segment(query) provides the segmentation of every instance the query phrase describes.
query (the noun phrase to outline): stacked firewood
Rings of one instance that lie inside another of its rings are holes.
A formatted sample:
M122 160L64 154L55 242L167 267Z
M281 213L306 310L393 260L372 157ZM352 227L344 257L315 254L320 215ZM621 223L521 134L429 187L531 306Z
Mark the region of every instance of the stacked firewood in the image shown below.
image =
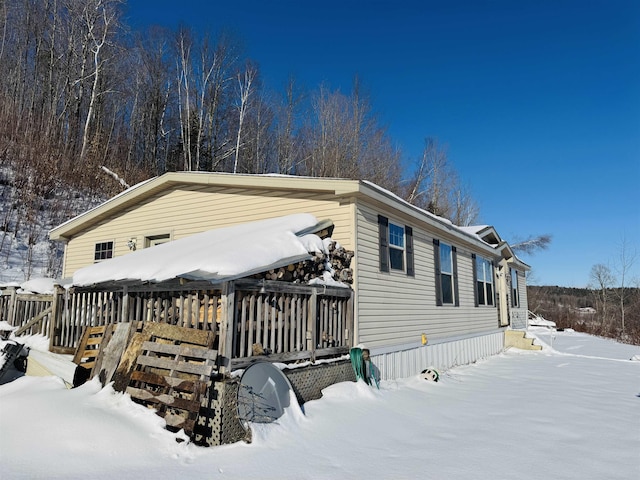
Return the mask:
M330 242L327 247L328 253L315 252L311 259L286 266L278 269L274 269L255 275L254 278L281 281L295 283L307 283L316 278L323 278L326 271L329 272L333 280L349 284L353 283L353 273L350 267L354 252L347 250L340 246L335 242Z

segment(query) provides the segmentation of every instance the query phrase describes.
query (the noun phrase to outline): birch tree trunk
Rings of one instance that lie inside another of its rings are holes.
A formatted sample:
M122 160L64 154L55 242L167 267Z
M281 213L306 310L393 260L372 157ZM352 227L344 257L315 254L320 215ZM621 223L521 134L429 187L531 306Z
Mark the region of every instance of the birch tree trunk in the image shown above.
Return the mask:
M238 126L236 139L235 156L234 160L233 173L237 173L243 125L250 96L253 92L252 86L257 74L257 69L248 63L243 73L239 73L237 76L239 91L239 101L238 110L239 114L238 121Z

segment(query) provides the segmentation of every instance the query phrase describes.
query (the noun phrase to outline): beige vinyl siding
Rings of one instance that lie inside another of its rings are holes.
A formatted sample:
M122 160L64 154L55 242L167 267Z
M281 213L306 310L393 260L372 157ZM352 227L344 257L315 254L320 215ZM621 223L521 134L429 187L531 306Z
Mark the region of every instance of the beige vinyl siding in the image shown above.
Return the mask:
M440 338L483 332L496 328L498 324L498 314L496 307L474 307L474 283L471 251L450 238L446 238L446 232L427 231L425 225L418 225L395 215L393 211L381 211L363 203L357 203L357 210L357 309L359 321L358 341L371 348L385 346L409 344L419 342L423 333L433 340ZM415 277L410 277L400 271L380 272L379 267L378 225L377 219L378 213L388 217L390 222L402 225L408 225L413 228ZM458 262L458 282L460 306L436 306L435 294L434 237L456 246Z
M296 213L311 213L319 220L332 219L335 225L333 237L346 248L353 249L352 206L348 203L340 204L333 195L310 192L246 189L198 185L190 185L186 187L164 191L110 217L70 240L66 248L65 277L69 277L78 269L93 263L95 244L106 239L114 240L114 257L130 253L127 243L131 238L136 238L138 248L143 248L145 236L167 233L175 240L211 229L223 227Z

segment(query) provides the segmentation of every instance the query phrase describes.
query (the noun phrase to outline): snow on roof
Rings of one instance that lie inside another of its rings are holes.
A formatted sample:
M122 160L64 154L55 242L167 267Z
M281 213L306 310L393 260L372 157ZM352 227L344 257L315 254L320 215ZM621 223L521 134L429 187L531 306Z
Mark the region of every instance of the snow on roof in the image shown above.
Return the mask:
M50 278L39 278L41 277L21 282L14 281L8 282L4 282L0 283L0 288L14 287L18 289L18 293L47 294L53 293L54 289L54 285L58 283L57 280Z
M53 294L55 280L51 278L35 278L19 284L22 291L21 293L48 294Z
M491 227L488 225L475 225L473 226L463 226L459 227L461 230L469 234L476 235L480 232Z
M324 251L323 242L317 235L310 234L299 237L295 234L318 223L312 214L296 214L292 215L211 230L150 248L143 249L80 269L74 273L71 285L85 286L112 281L130 280L158 282L180 277L195 280L207 280L215 283L230 278L238 278L310 258L309 252Z

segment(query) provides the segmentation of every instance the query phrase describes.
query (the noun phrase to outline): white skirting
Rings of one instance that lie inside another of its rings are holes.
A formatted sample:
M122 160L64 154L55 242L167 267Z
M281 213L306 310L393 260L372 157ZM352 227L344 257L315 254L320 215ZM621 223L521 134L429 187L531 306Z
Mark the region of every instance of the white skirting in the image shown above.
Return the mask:
M380 378L385 380L413 376L427 368L432 367L439 371L443 371L454 366L472 363L476 361L502 352L504 348L504 331L492 332L494 333L442 342L436 344L382 353L372 351L371 359L373 364L379 372Z

